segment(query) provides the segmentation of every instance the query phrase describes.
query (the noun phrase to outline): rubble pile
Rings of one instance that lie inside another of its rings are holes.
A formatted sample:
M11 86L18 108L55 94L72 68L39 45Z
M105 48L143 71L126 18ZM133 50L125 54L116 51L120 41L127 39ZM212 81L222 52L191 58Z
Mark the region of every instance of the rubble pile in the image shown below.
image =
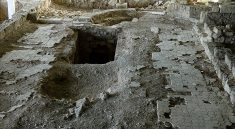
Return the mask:
M235 38L234 31L232 25L227 25L225 26L216 26L213 28L212 35L213 42L217 43L230 44L235 44Z

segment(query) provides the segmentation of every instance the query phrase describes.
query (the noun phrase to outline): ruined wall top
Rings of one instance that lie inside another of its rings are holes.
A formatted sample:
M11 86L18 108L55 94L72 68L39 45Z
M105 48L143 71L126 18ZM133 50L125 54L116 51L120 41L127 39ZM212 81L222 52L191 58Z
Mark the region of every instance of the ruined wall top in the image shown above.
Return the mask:
M221 3L228 3L234 1L232 0L171 0L172 3L186 4L197 3L206 3L213 2L218 3L216 2Z
M113 8L118 4L127 4L127 6L131 8L136 7L146 7L150 5L153 5L157 1L159 0L85 0L87 1L81 0L53 0L54 3L67 5L72 6L73 6L85 9L96 8L106 9L107 8Z

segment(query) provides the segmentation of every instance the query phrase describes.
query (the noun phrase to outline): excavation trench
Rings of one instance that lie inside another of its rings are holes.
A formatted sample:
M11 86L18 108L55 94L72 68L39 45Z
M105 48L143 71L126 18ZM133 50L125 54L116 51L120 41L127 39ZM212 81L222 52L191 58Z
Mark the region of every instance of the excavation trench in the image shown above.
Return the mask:
M62 99L62 98L69 99L78 99L83 98L88 96L95 97L102 92L106 90L116 82L117 82L117 73L115 59L115 54L117 42L117 35L116 30L107 30L103 28L91 28L89 29L79 30L75 30L77 35L77 40L73 39L76 44L76 49L73 57L72 64L65 64L62 62L55 62L52 69L50 69L47 76L44 80L41 88L43 94L51 98Z

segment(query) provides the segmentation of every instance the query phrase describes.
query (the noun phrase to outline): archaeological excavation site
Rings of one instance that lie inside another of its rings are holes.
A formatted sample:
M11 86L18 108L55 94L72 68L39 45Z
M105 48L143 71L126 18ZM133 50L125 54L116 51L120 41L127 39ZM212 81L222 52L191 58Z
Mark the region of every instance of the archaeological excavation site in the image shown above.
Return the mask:
M0 0L0 129L235 129L235 0Z

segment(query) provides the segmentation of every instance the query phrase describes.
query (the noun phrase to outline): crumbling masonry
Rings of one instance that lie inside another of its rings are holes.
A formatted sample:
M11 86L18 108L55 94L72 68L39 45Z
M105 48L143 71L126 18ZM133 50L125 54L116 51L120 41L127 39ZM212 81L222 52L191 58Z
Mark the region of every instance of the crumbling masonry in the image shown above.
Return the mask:
M235 99L235 2L231 0L1 0L0 5L0 129L127 129L235 129L234 103Z

